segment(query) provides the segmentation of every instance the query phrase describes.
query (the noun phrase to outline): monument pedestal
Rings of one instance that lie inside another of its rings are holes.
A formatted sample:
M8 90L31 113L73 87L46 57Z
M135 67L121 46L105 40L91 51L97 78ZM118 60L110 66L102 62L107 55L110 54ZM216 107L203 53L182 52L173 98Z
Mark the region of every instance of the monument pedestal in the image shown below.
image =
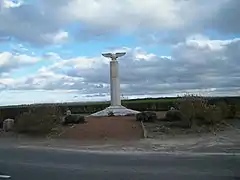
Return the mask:
M110 106L103 110L90 115L91 116L108 116L109 112L111 112L115 115L113 116L122 116L131 115L139 113L139 111L132 110L120 105L121 106Z

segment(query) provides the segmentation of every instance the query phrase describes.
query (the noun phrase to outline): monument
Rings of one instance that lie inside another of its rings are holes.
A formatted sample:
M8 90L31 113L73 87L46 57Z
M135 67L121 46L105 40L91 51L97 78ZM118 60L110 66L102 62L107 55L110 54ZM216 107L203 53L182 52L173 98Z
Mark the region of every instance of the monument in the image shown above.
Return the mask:
M136 114L140 112L134 110L128 109L125 107L121 105L120 84L119 76L118 63L117 59L123 56L127 53L123 52L119 52L121 53L106 53L102 54L104 57L112 59L110 61L110 89L111 101L111 105L105 109L101 111L100 111L90 115L93 116L108 116L108 115L110 112L114 114L116 116L123 116L131 114Z

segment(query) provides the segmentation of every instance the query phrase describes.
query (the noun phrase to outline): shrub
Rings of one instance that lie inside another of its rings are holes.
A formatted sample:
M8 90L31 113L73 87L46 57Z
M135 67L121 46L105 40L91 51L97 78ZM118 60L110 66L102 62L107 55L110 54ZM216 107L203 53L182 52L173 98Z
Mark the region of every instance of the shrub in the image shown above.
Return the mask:
M49 133L52 129L54 126L60 122L60 112L58 108L54 106L50 106L48 107L30 107L28 111L21 114L16 118L16 123L15 127L17 132L22 133L24 133L34 135L41 135Z
M64 116L64 121L62 123L63 125L74 124L84 123L85 121L85 117L77 114L73 114L69 115L68 114L65 118Z
M146 121L150 122L154 122L153 121L157 120L157 116L155 112L145 112L146 117Z
M85 117L83 116L78 116L77 121L78 123L82 123L86 122L85 119Z
M137 114L136 117L136 121L148 122L152 122L156 120L157 120L157 116L155 112L151 112L145 111L147 112L142 112Z
M183 120L183 116L181 112L182 111L176 110L170 110L166 112L165 116L166 120L171 121L179 121Z
M0 119L0 129L3 128L3 120Z
M222 115L221 108L216 106L217 105L209 105L204 112L204 117L202 122L203 124L214 125L222 121L223 117Z
M223 118L228 118L230 114L230 108L226 102L222 101L223 102L218 102L216 103L217 107L219 107L222 113Z
M136 114L136 121L142 121L142 123L145 119L145 114L143 113L140 113Z
M206 99L200 96L190 95L185 95L185 96L181 98L178 102L178 107L183 116L184 121L188 121L191 125L196 124L200 125L203 124L209 124L213 125L219 123L223 118L223 114L221 110L221 107L219 107L215 105L210 105ZM223 105L222 108L225 108Z
M194 103L194 98L191 96L187 96L187 95L183 97L178 100L177 103L178 108L181 113L183 117L183 120L191 122L191 121L194 116L194 106L193 101Z
M223 118L226 119L231 119L235 117L236 115L236 106L235 104L231 104L224 102L226 101L220 101L222 102L218 102L217 101L216 106L219 107L222 113Z
M228 118L232 118L236 117L237 113L237 109L235 104L231 104L233 105L229 105L229 111Z

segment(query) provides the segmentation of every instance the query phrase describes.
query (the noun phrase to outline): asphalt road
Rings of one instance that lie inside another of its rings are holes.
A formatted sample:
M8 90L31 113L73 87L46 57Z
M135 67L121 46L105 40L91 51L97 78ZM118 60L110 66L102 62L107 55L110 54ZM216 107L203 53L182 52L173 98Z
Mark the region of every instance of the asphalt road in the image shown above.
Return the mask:
M144 180L193 180L240 180L240 156L226 155L204 155L198 156L168 155L155 153L151 154L132 153L128 154L124 153L95 153L57 150L53 149L34 149L11 147L4 147L0 146L0 175L8 175L15 180L27 180L31 179L38 180L74 180L72 179L81 180Z

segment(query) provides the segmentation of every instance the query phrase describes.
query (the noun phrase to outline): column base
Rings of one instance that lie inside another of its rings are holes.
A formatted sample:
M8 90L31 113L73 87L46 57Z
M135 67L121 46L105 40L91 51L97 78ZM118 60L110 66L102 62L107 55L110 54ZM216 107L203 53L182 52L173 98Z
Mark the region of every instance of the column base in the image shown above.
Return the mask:
M91 114L90 116L108 116L108 115L109 112L113 112L114 116L119 116L134 115L140 112L138 111L137 111L130 109L125 108L127 107L121 106L110 106L105 109L101 111Z

